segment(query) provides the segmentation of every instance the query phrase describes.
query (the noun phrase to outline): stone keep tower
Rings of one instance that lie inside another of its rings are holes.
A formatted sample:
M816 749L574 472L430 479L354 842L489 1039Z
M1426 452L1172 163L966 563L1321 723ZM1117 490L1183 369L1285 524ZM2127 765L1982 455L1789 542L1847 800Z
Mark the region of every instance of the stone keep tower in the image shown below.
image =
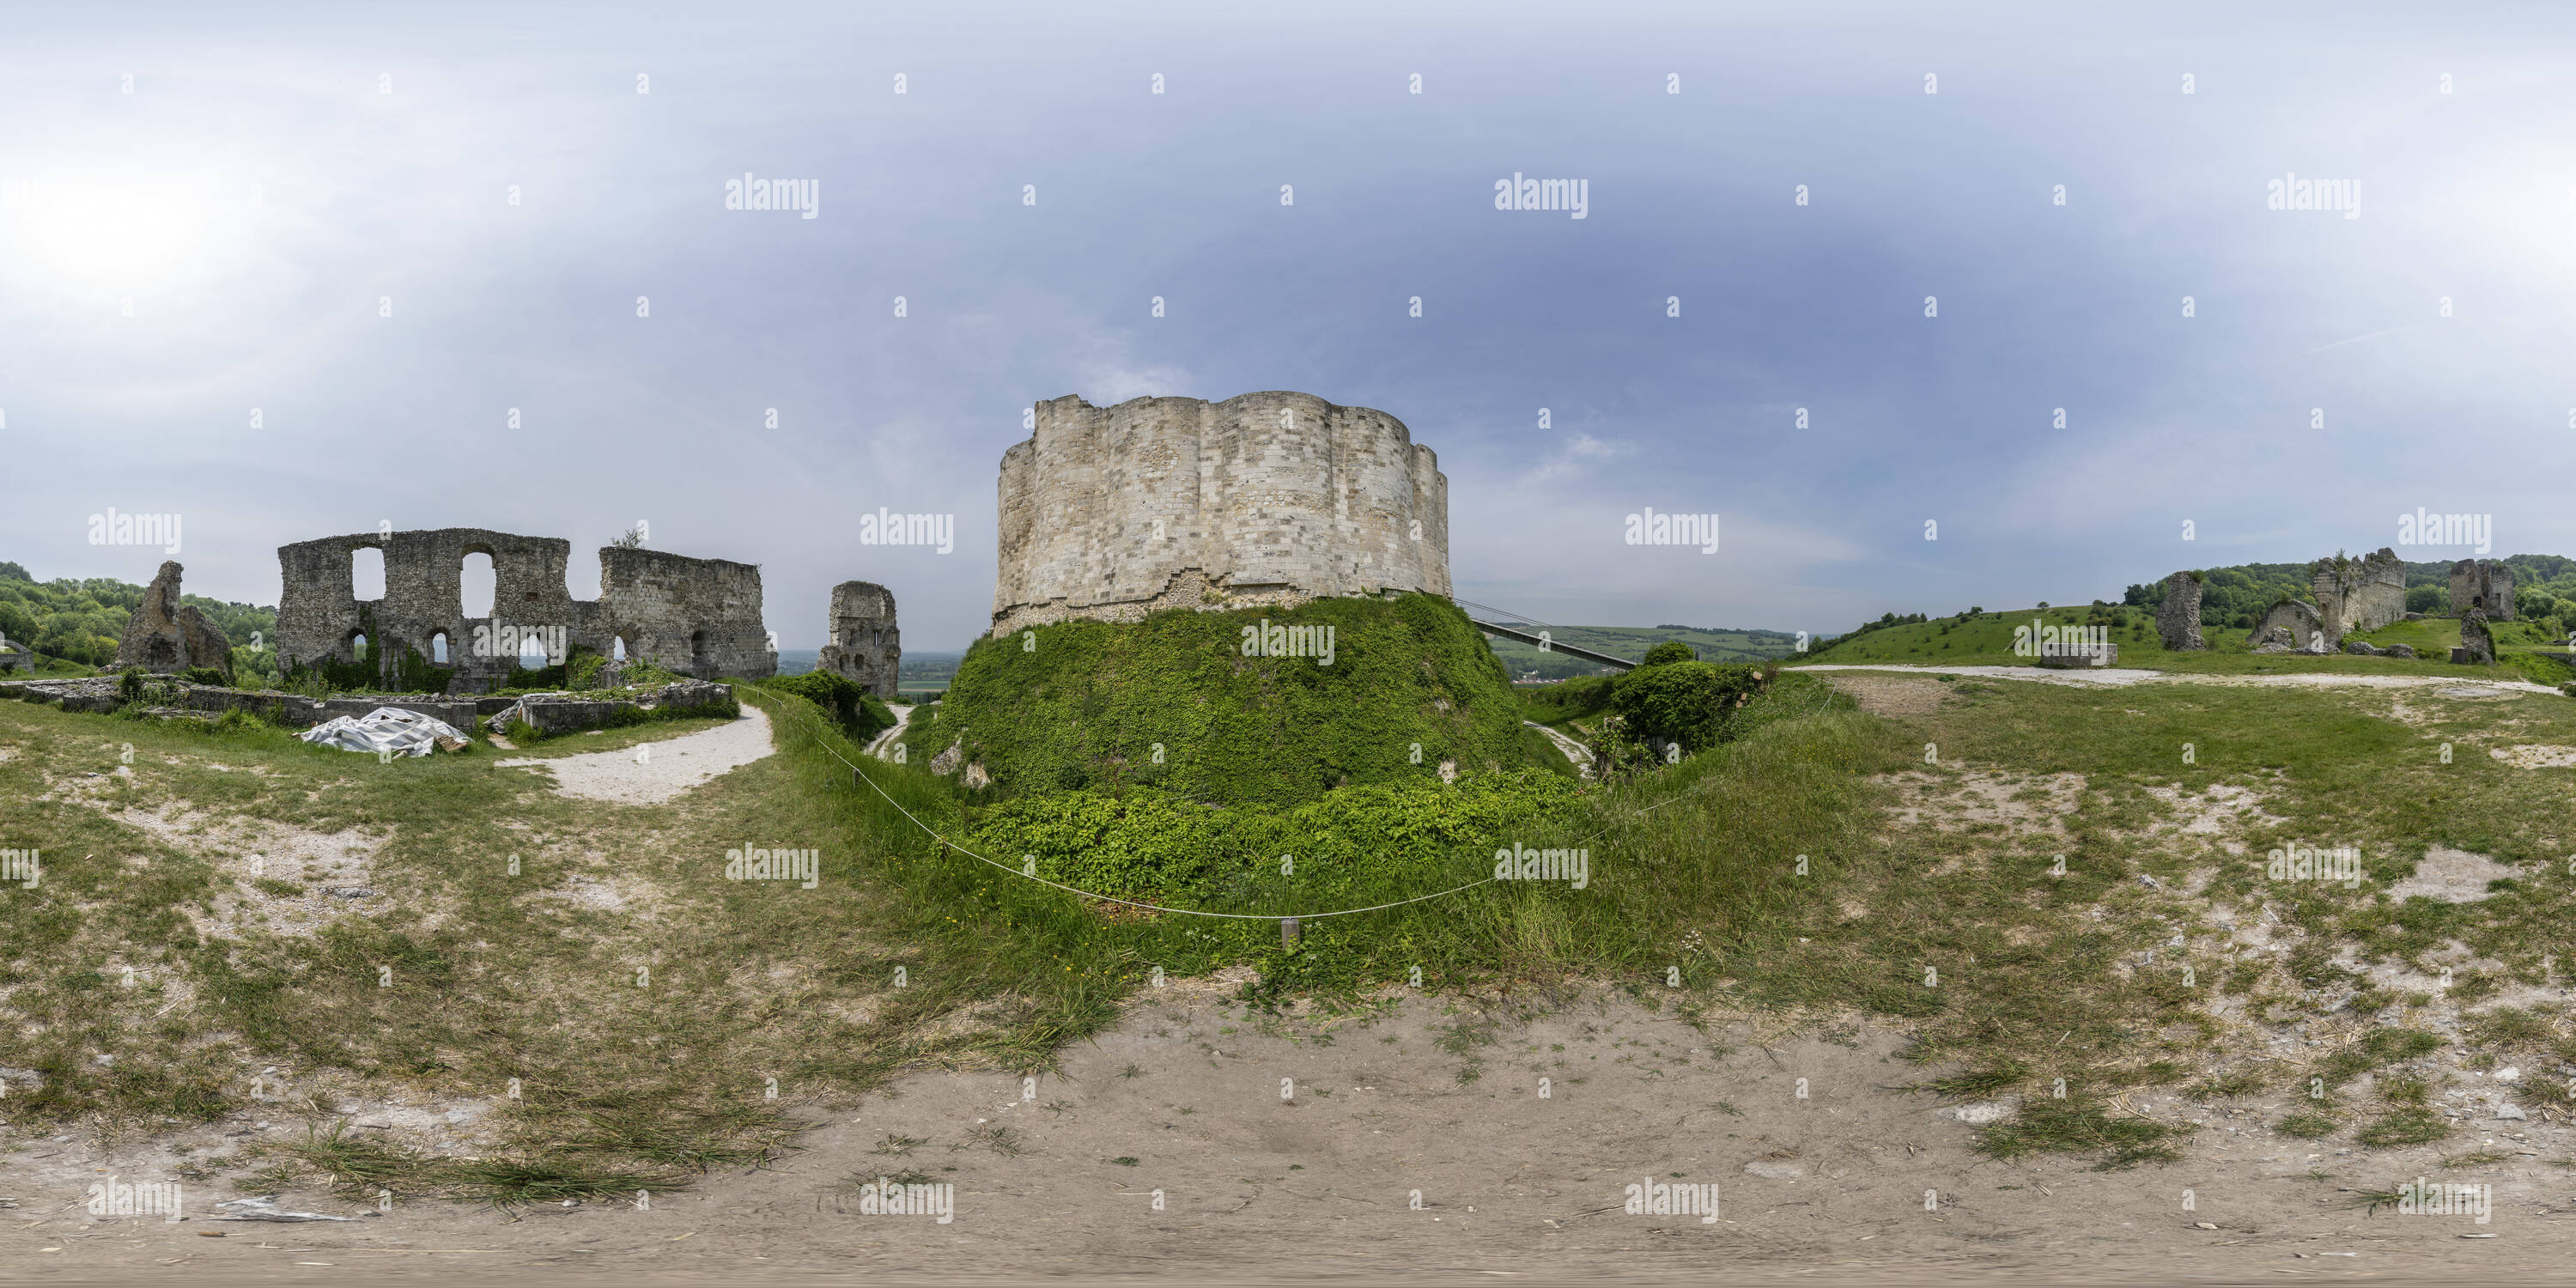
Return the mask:
M2453 616L2465 617L2470 608L2481 608L2490 621L2513 621L2514 603L2514 574L2510 566L2498 561L2470 559L2455 563L2449 573L2449 599Z
M839 583L832 591L829 621L830 640L819 652L816 668L849 678L883 700L896 699L901 654L894 596L881 585L860 581Z
M1292 392L1261 392L1214 403L1179 397L1139 398L1103 409L1073 395L1036 404L1034 435L1005 452L999 478L999 563L993 620L994 634L1071 618L1133 621L1156 609L1290 605L1317 597L1405 592L1448 593L1446 482L1431 448L1413 443L1406 427L1391 415Z

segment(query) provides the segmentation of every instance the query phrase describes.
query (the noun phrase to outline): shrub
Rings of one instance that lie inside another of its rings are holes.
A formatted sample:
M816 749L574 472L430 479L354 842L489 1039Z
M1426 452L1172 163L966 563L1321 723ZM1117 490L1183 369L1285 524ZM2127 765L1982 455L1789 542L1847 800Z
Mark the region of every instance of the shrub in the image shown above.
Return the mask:
M1639 664L1639 669L1654 667L1672 663L1697 661L1697 654L1684 642L1667 640L1658 643L1649 649Z
M892 712L861 685L841 675L821 670L799 675L761 680L761 687L806 698L835 720L853 741L863 744L896 723Z
M1033 859L1039 876L1096 893L1126 898L1237 897L1278 877L1281 856L1293 857L1294 888L1305 898L1335 898L1359 889L1412 888L1453 877L1463 881L1490 871L1492 850L1570 812L1582 791L1572 780L1538 771L1464 778L1454 785L1423 779L1343 787L1285 812L1204 806L1167 792L1141 788L1117 794L1090 790L1017 798L993 807L974 823L970 849L1014 867Z
M221 670L211 667L191 667L180 672L178 678L187 682L202 685L222 687L228 684L228 679Z
M1726 740L1732 715L1762 687L1762 673L1751 665L1680 662L1640 668L1616 680L1610 706L1622 719L1627 734L1641 740L1662 740L1680 744L1685 753L1699 752Z

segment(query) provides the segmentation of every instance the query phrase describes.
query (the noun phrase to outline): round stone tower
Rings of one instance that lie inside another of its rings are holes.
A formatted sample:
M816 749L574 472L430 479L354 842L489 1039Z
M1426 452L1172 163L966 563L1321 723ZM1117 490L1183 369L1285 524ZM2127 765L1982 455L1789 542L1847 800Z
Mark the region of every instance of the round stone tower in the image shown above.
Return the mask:
M999 480L999 563L993 620L994 634L1071 618L1133 621L1156 609L1290 605L1317 597L1417 591L1448 595L1446 484L1432 449L1412 442L1407 428L1391 415L1292 392L1262 392L1214 403L1182 397L1140 398L1101 409L1073 395L1036 404L1034 435L1004 453Z

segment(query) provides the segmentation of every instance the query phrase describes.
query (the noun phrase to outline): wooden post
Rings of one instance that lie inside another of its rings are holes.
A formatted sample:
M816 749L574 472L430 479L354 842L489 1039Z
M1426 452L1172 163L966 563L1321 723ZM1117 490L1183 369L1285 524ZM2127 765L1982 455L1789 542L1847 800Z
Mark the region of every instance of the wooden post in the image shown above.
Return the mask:
M1299 919L1293 916L1281 919L1280 928L1283 949L1295 949L1300 932Z

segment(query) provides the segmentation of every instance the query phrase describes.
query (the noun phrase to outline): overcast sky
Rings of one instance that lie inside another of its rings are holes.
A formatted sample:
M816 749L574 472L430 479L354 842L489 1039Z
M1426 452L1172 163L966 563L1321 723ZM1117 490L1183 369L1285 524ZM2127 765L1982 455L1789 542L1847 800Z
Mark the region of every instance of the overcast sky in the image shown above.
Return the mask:
M89 544L94 513L181 514L189 591L274 604L278 544L359 530L475 526L571 539L575 595L597 593L595 548L641 517L656 548L762 564L769 624L790 649L822 643L829 586L856 577L891 587L913 649L961 648L991 612L996 467L1032 400L1297 390L1398 416L1448 473L1457 593L1557 622L1840 630L1882 613L2078 602L2180 569L2394 545L2401 512L2491 514L2494 554L2576 552L2566 459L2576 439L2576 20L2565 6L2160 6L2124 17L2093 6L1332 5L1270 6L431 5L19 6L0 14L0 550L38 575L149 579L161 550ZM953 553L860 545L855 515L878 508L956 515ZM1720 550L1625 545L1624 518L1645 509L1721 514ZM1587 213L1496 210L1494 181L1516 174L1585 181ZM813 180L817 214L726 210L726 180ZM2357 212L2269 209L2270 183L2295 175L2352 195ZM2408 560L2463 558L2464 546L2412 546Z

